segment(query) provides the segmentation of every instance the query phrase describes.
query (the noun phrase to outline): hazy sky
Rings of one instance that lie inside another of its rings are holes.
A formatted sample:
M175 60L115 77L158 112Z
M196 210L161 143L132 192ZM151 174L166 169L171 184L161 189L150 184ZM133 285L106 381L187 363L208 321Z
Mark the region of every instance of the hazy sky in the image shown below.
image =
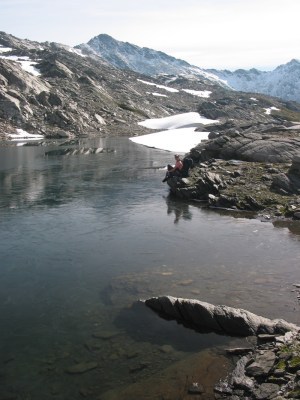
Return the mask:
M288 62L293 58L300 59L300 31L299 26L300 0L0 0L0 30L18 37L39 41L53 41L71 45L84 43L101 33L106 33L119 40L154 49L185 60L192 64L205 68L231 69L244 68L274 69L278 65Z

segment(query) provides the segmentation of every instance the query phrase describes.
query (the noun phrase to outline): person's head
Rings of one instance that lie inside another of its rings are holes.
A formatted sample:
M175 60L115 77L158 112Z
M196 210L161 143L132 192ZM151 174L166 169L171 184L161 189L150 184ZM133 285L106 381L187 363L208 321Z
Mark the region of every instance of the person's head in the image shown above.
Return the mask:
M180 158L181 157L177 154L174 155L174 156L176 160L179 160Z

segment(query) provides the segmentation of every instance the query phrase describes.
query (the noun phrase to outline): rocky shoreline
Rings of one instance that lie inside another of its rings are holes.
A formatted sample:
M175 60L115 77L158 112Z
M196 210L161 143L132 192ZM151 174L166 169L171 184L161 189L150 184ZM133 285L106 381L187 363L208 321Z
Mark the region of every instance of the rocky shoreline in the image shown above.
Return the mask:
M224 380L215 385L215 400L223 399L232 400L244 399L253 400L274 399L272 400L295 399L300 398L300 337L299 333L293 332L289 332L282 336L270 335L258 335L258 345L245 355L238 359L235 368L229 376Z
M245 310L224 306L218 306L192 299L184 299L167 296L162 296L145 300L145 305L164 318L174 320L181 324L198 332L214 332L227 335L240 337L255 336L258 342L251 348L240 348L227 350L232 357L237 357L235 368L226 378L215 384L214 391L216 400L224 399L231 400L245 399L250 400L271 400L296 399L300 398L300 327L282 320L272 320L256 315ZM197 391L198 383L193 394L199 394L198 400L202 399L201 391Z
M280 127L278 132L274 134L275 127L269 127L273 133L266 133L268 127L263 124L251 132L241 127L234 129L226 124L218 127L220 132L212 132L209 136L209 140L201 143L187 154L194 160L194 166L187 179L169 179L167 183L170 187L173 194L180 199L205 202L209 208L228 209L234 211L243 211L252 212L264 220L281 219L300 219L300 145L299 126Z

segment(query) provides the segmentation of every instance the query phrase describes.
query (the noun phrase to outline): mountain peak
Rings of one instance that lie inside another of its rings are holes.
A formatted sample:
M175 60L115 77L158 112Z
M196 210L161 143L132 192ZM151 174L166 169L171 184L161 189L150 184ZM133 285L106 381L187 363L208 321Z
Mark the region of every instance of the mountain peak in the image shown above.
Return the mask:
M118 68L123 69L130 70L144 75L153 76L164 74L177 76L182 75L195 77L207 85L217 84L225 87L223 82L217 77L212 74L209 74L200 68L192 65L185 61L169 55L161 51L154 50L146 47L142 47L126 42L119 41L115 39L107 34L100 34L90 40L88 43L77 46L76 47L89 54L93 53L99 56L109 63Z

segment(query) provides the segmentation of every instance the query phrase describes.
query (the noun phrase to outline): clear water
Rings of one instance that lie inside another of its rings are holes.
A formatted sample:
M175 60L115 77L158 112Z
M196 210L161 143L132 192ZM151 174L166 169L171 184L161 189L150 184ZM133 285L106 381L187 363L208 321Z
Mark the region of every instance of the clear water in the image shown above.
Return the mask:
M123 137L82 141L81 146L110 148L116 151L98 154L45 157L45 151L58 147L14 147L0 148L0 316L0 385L2 398L31 399L149 399L184 398L189 383L196 380L204 384L208 397L214 380L225 374L229 366L223 354L223 348L239 343L235 339L214 335L201 335L158 317L137 300L165 294L239 307L270 318L280 318L299 323L299 309L294 284L299 283L300 231L298 223L268 223L205 210L198 205L179 202L169 198L167 186L161 182L164 172L158 168L173 160L172 154L136 145ZM80 373L71 373L74 366L80 367Z

